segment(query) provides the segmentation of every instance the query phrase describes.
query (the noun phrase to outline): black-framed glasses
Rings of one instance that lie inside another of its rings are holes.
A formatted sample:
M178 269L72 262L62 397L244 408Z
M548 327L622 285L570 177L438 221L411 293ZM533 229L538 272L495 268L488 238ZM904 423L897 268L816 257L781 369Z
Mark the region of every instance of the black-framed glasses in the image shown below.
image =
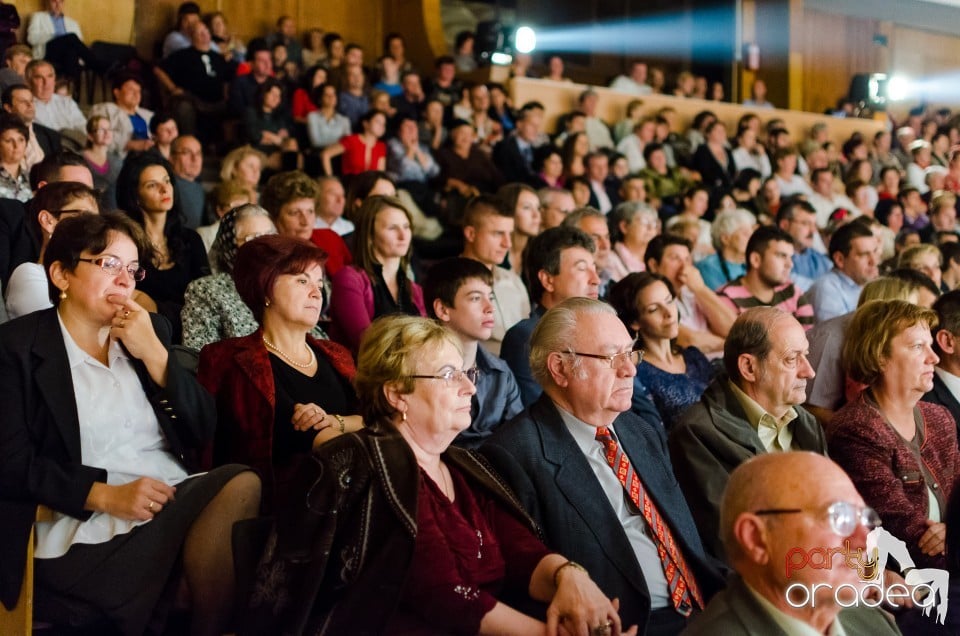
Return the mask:
M849 502L838 501L830 504L825 508L816 509L802 508L778 509L765 509L753 511L755 515L772 515L783 514L808 513L827 518L832 531L840 537L848 537L854 533L859 525L866 527L868 531L880 526L882 522L875 510L867 506L861 507Z
M642 343L636 339L632 344L630 350L610 355L603 355L573 351L568 351L563 353L605 361L610 369L615 369L616 365L619 360L628 360L631 364L635 366L639 364L643 357Z
M84 258L79 258L78 261L89 263L96 265L103 271L112 276L118 276L124 268L127 273L134 281L139 282L145 278L146 274L146 270L137 263L131 263L125 267L120 259L114 256L104 256L92 259Z
M476 384L481 372L476 366L468 369L453 369L449 368L438 374L432 375L411 375L406 377L414 379L430 379L443 380L447 386L461 383L464 378L468 379L472 384Z

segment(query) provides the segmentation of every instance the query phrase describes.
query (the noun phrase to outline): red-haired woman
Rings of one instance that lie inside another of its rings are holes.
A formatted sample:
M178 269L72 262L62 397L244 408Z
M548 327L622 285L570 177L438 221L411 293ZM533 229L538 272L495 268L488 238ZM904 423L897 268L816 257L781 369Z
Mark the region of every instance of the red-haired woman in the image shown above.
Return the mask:
M219 420L213 446L213 464L220 465L241 457L260 474L264 483L263 502L267 511L298 457L309 454L314 446L340 432L360 429L355 393L350 385L356 370L349 352L340 345L308 336L318 321L323 301L324 251L303 240L275 235L256 238L239 248L232 275L238 292L261 326L252 334L211 344L201 350L198 374L200 382L215 396Z

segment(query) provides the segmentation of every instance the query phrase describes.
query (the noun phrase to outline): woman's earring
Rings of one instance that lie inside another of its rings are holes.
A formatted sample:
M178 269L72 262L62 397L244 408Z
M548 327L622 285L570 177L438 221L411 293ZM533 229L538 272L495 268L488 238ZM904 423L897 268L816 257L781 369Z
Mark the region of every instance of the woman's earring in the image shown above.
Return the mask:
M271 303L270 303L269 299L267 299L264 304L265 307L270 307Z
M402 421L405 422L407 421L407 417L406 412L404 409L402 412L401 410Z
M62 301L67 299L67 294L66 290L61 290L59 297L60 300Z

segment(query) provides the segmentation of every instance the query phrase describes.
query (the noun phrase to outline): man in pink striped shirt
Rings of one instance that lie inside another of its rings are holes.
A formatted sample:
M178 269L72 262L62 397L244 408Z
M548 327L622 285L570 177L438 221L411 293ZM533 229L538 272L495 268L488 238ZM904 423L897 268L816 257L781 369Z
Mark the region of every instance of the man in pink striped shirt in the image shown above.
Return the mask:
M795 250L792 236L778 227L766 226L756 230L749 239L746 250L746 274L717 290L719 297L739 315L749 308L763 306L775 307L794 316L805 329L810 329L814 321L813 308L802 295L802 291L791 281L792 258Z

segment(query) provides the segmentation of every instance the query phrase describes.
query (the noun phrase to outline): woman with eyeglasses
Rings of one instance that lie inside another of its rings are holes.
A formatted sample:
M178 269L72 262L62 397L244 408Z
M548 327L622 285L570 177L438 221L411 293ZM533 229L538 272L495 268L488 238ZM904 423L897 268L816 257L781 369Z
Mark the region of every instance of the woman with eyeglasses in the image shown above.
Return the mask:
M145 231L151 250L143 254L143 266L148 274L139 290L149 297L148 309L155 310L170 321L174 329L174 342L181 341L181 312L186 288L191 281L210 274L209 262L201 238L195 231L184 227L172 171L168 163L152 154L145 153L141 155L128 157L121 170L117 184L117 199L120 209L141 226Z
M831 457L848 473L867 504L878 512L886 529L906 544L917 567L946 568L944 516L959 466L956 423L944 407L919 400L932 389L938 357L932 347L931 331L937 327L937 313L904 300L868 301L857 309L846 330L842 354L843 364L848 378L869 387L836 412L828 428L828 447Z
M183 324L183 344L198 351L207 344L228 338L244 336L256 331L258 324L253 314L241 299L231 275L239 248L251 240L261 236L276 234L277 230L267 211L258 205L246 204L230 210L221 220L210 255L217 272L191 282L187 288L181 317Z
M25 235L31 243L39 244L39 252L34 262L25 262L15 268L4 291L7 311L11 319L39 310L52 307L47 286L47 277L42 263L45 250L59 221L83 213L98 213L97 193L82 183L68 181L48 184L38 191L36 196L27 203L27 215L25 223Z
M635 400L644 390L651 397L668 432L689 405L699 401L704 391L716 374L714 368L703 354L695 347L680 348L676 343L679 330L678 309L675 298L675 292L669 280L658 274L643 272L629 274L611 289L610 302L629 331L637 334L638 344L642 346L643 356L638 364L634 384Z
M473 369L466 371L456 335L430 319L393 315L374 321L363 337L355 380L365 428L322 445L285 494L266 564L257 588L263 592L252 604L251 633L284 632L309 633L526 634L545 633L545 624L512 608L511 603L535 601L551 604L547 614L554 623L560 615L570 633L621 634L618 612L581 567L548 550L539 540L534 524L499 476L471 451L450 446L457 435L471 424L471 402L475 391Z
M0 326L0 390L4 411L0 424L0 574L5 601L17 598L30 531L35 524L34 584L36 619L74 629L84 627L83 618L98 620L96 631L140 635L150 626L163 630L153 611L160 603L168 608L182 572L192 602L191 629L192 634L218 634L228 631L233 602L234 580L231 532L234 523L257 514L261 482L246 466L230 465L195 476L194 454L212 437L216 423L214 400L169 351L172 330L165 318L149 313L131 297L146 273L139 259L150 249L142 230L124 214L83 214L61 219L44 253L50 299L55 306Z
M248 335L220 340L201 349L198 373L199 381L215 396L219 418L212 453L213 465L236 461L251 465L264 480L263 509L271 512L276 494L284 491L292 469L319 444L337 434L361 428L356 395L351 385L356 371L350 353L341 345L309 335L317 324L323 304L324 252L307 241L276 235L267 235L248 241L238 249L231 274L237 292L260 327Z

